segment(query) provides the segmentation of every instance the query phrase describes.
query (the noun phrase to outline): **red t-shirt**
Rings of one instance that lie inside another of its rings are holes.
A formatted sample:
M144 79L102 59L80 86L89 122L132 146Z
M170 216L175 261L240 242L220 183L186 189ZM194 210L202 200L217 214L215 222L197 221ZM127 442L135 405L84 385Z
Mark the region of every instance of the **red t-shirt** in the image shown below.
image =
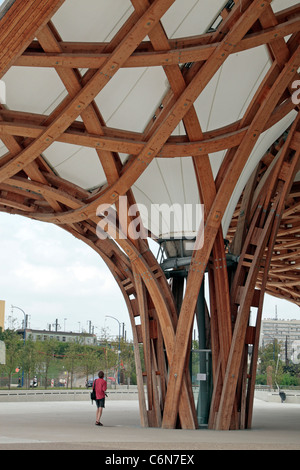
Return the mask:
M107 388L107 383L104 379L100 378L94 381L93 388L95 388L96 398L98 400L104 398L105 398L105 392Z

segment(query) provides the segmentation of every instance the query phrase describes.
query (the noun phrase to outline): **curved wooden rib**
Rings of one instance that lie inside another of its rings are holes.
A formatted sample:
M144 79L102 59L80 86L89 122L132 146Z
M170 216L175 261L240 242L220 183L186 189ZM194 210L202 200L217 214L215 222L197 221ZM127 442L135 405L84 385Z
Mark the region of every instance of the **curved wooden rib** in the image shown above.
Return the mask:
M192 141L187 141L186 136L178 137L170 137L157 155L158 158L177 158L206 155L210 153L214 153L236 147L241 143L247 131L248 127L245 126L241 127L241 120L224 128L202 133L202 140ZM108 152L121 152L136 156L145 149L146 143L143 135L108 128L103 126L100 134L84 132L84 128L80 129L78 123L75 130L70 128L59 137L57 138L57 142L66 143ZM49 118L30 115L28 117L24 112L19 119L15 112L0 111L0 117L3 116L3 122L0 118L0 133L4 136L15 136L33 139L38 138L44 130L44 127L35 123L36 120L44 120ZM276 107L264 129L266 131L286 116L295 107L290 99L287 99ZM14 120L5 121L5 117ZM11 158L11 154L7 154L7 159ZM20 119L28 121L28 125Z
M34 44L31 45L28 51L24 51L23 55L14 62L14 66L39 67L49 67L80 68L99 69L108 58L110 54L103 52L109 44L108 43L100 44L74 43L70 44L60 41L59 45L61 49L60 53L51 52L46 54L37 51ZM153 52L147 44L143 43L143 48L147 52L139 52L137 47L137 52L133 53L122 66L127 68L134 67L146 67L179 65L184 63L206 61L213 53L220 43L210 43L211 35L206 34L187 40L185 38L176 40L175 45L173 40L168 41L171 50L164 51L160 50ZM282 38L299 31L300 25L299 12L295 8L295 12L290 12L290 19L283 18L282 22L264 30L246 35L244 39L237 46L234 53L240 52L269 43L275 39Z

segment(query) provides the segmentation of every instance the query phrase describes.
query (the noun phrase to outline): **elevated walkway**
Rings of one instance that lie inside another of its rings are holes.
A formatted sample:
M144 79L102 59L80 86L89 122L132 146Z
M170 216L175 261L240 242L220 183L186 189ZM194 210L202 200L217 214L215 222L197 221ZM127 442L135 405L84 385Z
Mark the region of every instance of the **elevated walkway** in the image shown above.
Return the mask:
M33 389L28 390L22 389L4 390L0 390L0 402L27 402L50 401L89 401L91 389L78 389L70 390L61 388L63 389L53 390L49 389L45 390ZM138 400L138 393L136 387L121 387L119 388L106 390L110 400Z

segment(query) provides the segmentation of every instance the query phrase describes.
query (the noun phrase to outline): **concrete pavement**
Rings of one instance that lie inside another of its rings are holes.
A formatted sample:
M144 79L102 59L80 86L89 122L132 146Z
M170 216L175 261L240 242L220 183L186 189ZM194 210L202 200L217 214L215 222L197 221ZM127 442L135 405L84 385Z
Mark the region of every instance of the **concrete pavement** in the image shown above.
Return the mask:
M269 450L273 449L293 450L300 449L300 404L267 403L259 400L255 400L253 429L244 431L220 431L198 430L194 431L157 429L140 427L138 403L136 400L107 400L103 416L103 427L94 426L96 406L89 401L0 403L0 450L9 449L28 449L53 450L58 449L75 450L133 450L233 450Z

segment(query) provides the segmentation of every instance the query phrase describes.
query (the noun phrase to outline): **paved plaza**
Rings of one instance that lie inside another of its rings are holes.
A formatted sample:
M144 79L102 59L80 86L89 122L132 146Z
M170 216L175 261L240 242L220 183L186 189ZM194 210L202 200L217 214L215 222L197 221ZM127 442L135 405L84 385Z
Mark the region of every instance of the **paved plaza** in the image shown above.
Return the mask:
M178 430L169 430L140 427L138 402L134 400L107 400L106 407L103 414L103 427L94 426L96 407L88 401L46 402L23 402L19 403L5 402L0 403L0 450L32 449L43 450L92 450L99 449L106 450L170 450L281 450L293 450L300 449L300 404L270 403L255 399L253 429L244 431L220 431L198 430L194 431Z

